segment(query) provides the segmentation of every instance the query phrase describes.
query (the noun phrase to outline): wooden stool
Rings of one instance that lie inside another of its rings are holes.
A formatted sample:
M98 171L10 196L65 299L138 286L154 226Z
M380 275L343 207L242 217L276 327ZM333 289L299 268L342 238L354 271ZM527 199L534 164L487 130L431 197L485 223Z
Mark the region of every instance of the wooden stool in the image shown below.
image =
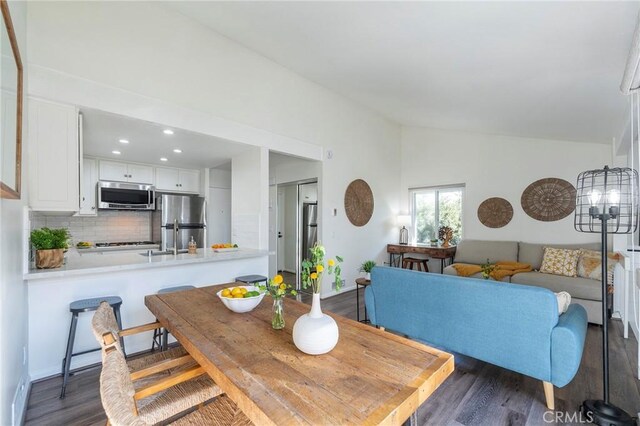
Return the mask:
M405 269L409 269L414 270L413 266L416 265L416 270L420 271L422 266L423 271L425 272L429 272L428 265L427 266L428 259L420 259L408 257L404 257L402 263L402 267Z

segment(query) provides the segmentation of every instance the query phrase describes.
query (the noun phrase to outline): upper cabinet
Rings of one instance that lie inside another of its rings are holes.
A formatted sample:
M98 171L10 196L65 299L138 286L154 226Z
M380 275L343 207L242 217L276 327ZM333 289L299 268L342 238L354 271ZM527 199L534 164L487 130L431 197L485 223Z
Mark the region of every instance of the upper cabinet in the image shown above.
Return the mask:
M181 192L200 193L200 170L179 169L156 167L156 189L160 191Z
M79 208L79 172L80 148L78 125L78 111L76 107L32 98L28 98L29 136L28 150L29 204L32 209L38 211L77 212Z
M130 182L150 184L154 184L153 173L153 167L144 165L117 162L101 160L99 163L99 176L100 180Z

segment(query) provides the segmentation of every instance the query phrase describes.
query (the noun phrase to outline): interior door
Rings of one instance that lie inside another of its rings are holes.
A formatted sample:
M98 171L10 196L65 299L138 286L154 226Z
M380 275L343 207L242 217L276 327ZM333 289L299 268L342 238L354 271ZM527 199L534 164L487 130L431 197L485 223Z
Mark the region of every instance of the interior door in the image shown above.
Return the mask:
M277 185L270 185L269 188L269 276L273 277L277 272L277 266L278 262L277 251L278 242L277 231Z
M278 190L277 199L277 266L278 272L283 271L285 268L285 219L284 221L285 213L285 194L283 190Z

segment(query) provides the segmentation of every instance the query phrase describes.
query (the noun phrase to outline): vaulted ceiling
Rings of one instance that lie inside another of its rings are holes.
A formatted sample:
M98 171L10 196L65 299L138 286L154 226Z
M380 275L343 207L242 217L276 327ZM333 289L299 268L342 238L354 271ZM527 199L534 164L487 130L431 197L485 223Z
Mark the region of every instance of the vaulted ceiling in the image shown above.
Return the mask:
M169 3L172 8L309 79L376 111L401 124L540 138L605 143L620 135L626 116L627 100L618 90L640 5L636 2L271 2L181 2Z

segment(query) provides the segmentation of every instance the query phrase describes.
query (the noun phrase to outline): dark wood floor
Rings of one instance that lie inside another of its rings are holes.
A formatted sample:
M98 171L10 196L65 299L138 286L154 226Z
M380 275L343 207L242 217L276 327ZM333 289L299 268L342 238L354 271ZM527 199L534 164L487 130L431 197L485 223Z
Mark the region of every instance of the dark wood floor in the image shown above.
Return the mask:
M546 409L542 385L540 381L464 356L456 356L456 370L418 410L418 424L431 425L544 425ZM59 377L47 379L33 384L28 403L26 425L104 425L105 419L99 396L99 367L79 373L72 377L67 388L67 397L63 401L58 398L61 382ZM637 341L632 337L627 340L622 339L622 324L614 319L611 323L610 343L611 401L636 416L640 408L640 381L634 378L637 370ZM590 325L581 366L575 379L562 389L556 389L556 411L574 414L582 401L588 398L601 399L601 328ZM323 301L323 308L355 320L355 291L344 293ZM308 302L309 297L304 297L303 301ZM563 424L574 424L565 420Z

